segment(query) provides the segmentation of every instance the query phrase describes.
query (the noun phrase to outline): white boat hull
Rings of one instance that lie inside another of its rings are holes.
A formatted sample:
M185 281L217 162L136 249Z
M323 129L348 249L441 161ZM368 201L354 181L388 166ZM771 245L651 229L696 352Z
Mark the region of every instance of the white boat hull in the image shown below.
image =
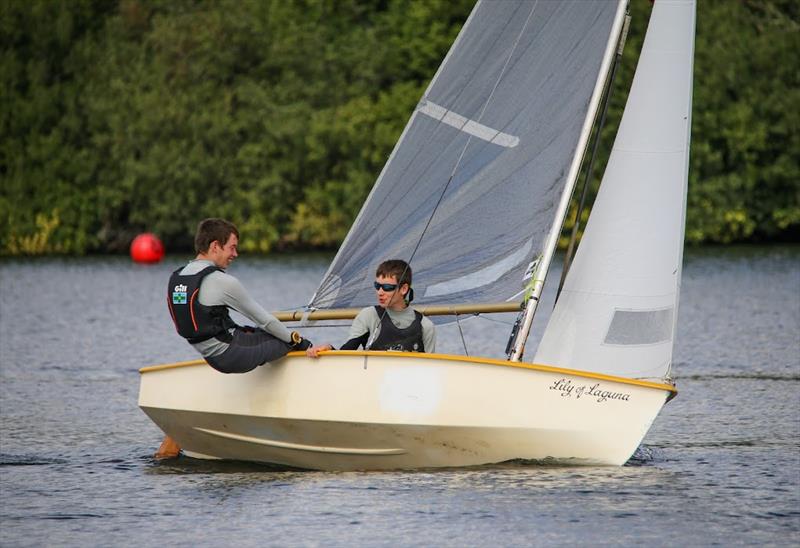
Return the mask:
M242 375L219 373L201 361L142 369L139 406L163 431L177 441L188 456L272 463L302 468L328 470L366 470L469 466L523 459L618 465L625 463L638 446L669 395L675 390L671 386L570 371L551 367L445 355L372 352L331 352L316 360L295 354Z

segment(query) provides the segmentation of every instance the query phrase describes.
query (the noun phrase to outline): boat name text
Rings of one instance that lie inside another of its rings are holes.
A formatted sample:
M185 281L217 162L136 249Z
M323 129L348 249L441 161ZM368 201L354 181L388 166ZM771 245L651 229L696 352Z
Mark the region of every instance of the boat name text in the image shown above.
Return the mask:
M592 385L581 385L573 384L571 380L563 378L556 381L549 389L558 391L562 397L569 398L574 396L576 400L584 396L595 397L597 402L604 402L608 400L616 400L629 401L630 397L629 393L611 391L602 389L600 383L596 383Z

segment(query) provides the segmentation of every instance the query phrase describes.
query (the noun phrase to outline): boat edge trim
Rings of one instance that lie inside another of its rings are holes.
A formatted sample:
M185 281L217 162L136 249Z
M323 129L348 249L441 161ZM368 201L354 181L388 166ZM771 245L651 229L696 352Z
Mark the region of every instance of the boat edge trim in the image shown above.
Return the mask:
M514 362L489 358L430 353L342 350L320 352L320 356L378 356L385 357L389 353L392 357L407 358L431 359L518 368L554 373L560 373L588 378L663 390L670 392L670 400L677 394L677 389L674 385L649 381L620 377L541 364L535 364L524 362ZM149 366L139 369L139 373L143 374L175 368L203 365L208 365L204 359L195 360ZM305 352L289 352L286 357L305 357Z

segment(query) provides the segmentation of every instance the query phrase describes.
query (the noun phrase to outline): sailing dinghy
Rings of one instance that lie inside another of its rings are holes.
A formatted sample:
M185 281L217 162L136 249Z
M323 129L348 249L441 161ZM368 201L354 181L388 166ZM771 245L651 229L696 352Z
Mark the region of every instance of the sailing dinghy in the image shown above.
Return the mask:
M625 30L626 1L520 1L478 2L419 103L349 233L306 310L281 314L283 320L346 318L373 302L372 283L375 265L387 258L405 258L414 268L415 307L442 322L460 315L522 310L504 357L334 350L313 361L298 352L242 375L221 375L201 360L142 368L139 407L191 457L244 460L323 470L405 469L480 465L518 459L541 461L621 465L635 452L665 402L675 395L671 367L681 273L689 151L695 6L693 0L656 0L626 107L591 215L545 331L531 361L525 361L525 344L586 150Z

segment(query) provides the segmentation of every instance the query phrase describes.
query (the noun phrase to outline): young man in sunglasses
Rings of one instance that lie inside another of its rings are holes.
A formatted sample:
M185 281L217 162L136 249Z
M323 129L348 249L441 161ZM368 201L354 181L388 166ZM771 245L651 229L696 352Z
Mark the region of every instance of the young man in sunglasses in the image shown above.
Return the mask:
M341 346L340 350L353 350L363 347L367 350L384 350L414 352L435 352L435 329L432 321L408 306L413 297L411 267L403 260L388 260L378 266L374 284L378 305L362 309L356 317L350 329L348 341ZM317 357L319 352L334 349L329 343L311 348L306 351L309 357Z

